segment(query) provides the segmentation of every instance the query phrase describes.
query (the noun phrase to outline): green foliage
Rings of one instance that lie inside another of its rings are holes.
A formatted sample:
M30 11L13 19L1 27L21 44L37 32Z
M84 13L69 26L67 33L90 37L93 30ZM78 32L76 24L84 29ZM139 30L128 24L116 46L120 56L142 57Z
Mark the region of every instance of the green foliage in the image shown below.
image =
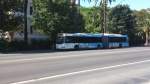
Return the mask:
M109 21L110 19L109 26L109 32L113 33L126 34L129 36L130 42L132 44L134 43L135 39L134 39L136 31L136 22L135 18L136 18L133 14L133 12L129 7L128 5L117 5L116 7L112 8L112 9L109 16Z
M111 12L109 16L110 24L110 30L109 28L110 32L115 33L125 34L130 31L127 31L135 28L134 27L134 19L135 21L133 14L132 16L132 11L130 9L127 5L119 5L117 6L113 8L112 8Z
M107 0L107 3L108 1L111 5L111 3L117 1L115 0ZM104 0L94 0L96 2L94 3L98 3L100 1L102 2ZM94 1L92 0L88 0L90 2ZM85 0L83 0L85 1L87 0Z
M140 11L135 11L135 13L137 20L138 24L137 25L142 28L144 29L142 30L144 30L150 27L150 13L148 12L146 11L148 10L142 10Z
M0 0L0 30L5 31L10 31L18 29L18 25L19 25L22 19L20 17L16 17L12 14L13 15L9 14L10 10L11 12L22 11L22 5L21 0Z
M43 32L44 32L50 36L51 40L55 39L55 38L58 32L59 33L64 32L64 33L67 32L67 33L72 32L82 32L84 27L84 21L82 20L82 16L77 12L77 8L75 7L71 8L69 2L65 0L33 0L34 6L34 20L33 24L35 28L43 30Z
M90 33L95 33L102 32L101 25L102 21L101 23L101 17L99 8L95 7L91 8L85 8L81 7L81 13L83 14L85 22L85 32Z
M144 32L144 36L146 39L145 38L146 46L149 42L149 38L150 26L150 13L148 11L149 9L145 10L137 11L134 11L135 16L136 15L137 24L138 28L142 31L139 32Z
M80 32L95 33L102 32L103 20L103 10L104 4L102 4L102 0L99 7L85 8L81 7L81 15L77 9L77 6L73 5L71 5L69 0L33 0L33 7L34 11L33 20L33 26L38 30L45 33L50 36L50 40L52 44L53 43L58 33L69 33ZM132 11L127 5L119 5L113 8L107 9L108 18L107 22L109 23L108 26L108 31L111 33L116 33L125 34L129 35L130 39L130 44L137 44L144 43L146 36L145 38L145 33L149 35L150 21L150 15L147 11L147 10L136 11ZM22 11L23 3L24 0L1 0L0 3L0 30L6 31L17 30L18 30L18 25L23 22L22 21L21 17L14 17L13 15L9 15L8 12L11 11ZM41 45L48 42L40 41L38 42L34 42L36 48L38 46L37 45L41 43ZM107 3L111 3L113 2L117 0L107 0ZM98 3L101 0L96 0L94 1ZM90 3L93 0L89 0ZM22 46L22 44L19 45Z

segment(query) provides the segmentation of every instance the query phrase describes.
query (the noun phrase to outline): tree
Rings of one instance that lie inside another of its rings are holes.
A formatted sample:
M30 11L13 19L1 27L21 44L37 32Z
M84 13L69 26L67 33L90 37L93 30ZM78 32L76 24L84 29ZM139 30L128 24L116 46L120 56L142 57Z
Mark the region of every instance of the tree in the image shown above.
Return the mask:
M106 33L107 31L107 26L108 28L107 24L108 26L107 22L108 18L107 17L108 13L107 8L108 1L111 5L111 3L117 1L115 0L94 0L95 2L96 4L100 2L99 7L100 5L100 14L102 17L100 20L101 24L101 27L103 31L101 32ZM93 0L89 0L87 1L92 2Z
M135 10L135 14L137 18L137 24L139 28L141 31L139 32L144 32L145 33L145 37L144 35L145 39L145 44L146 46L149 45L149 39L150 25L150 13L148 11L149 9L146 10L136 11Z
M104 2L105 1L108 3L108 1L111 5L111 3L116 1L117 0L94 0L96 2L94 3L98 3L100 1L100 3ZM88 0L90 2L94 1L92 0ZM85 1L87 0L85 0L83 0Z
M103 32L103 33L107 32L106 28L107 29L108 18L107 17L109 10L107 7L108 1L111 5L111 3L117 1L115 0L94 0L94 1L96 5L96 7L91 8L91 12L90 10L85 17L87 18L85 18L86 26L85 25L86 32ZM93 0L88 0L90 2L93 2ZM84 0L84 1L88 1L86 0ZM99 6L100 7L97 6L98 4Z
M142 22L144 22L143 25L144 23L144 28L145 30L144 31L146 35L146 40L145 45L148 46L150 45L149 42L150 40L149 35L150 37L149 31L150 33L150 14L144 16L146 17L145 20Z
M102 32L102 28L99 27L101 27L101 23L100 25L101 21L100 18L101 20L101 16L99 12L100 12L99 8L97 7L87 8L81 7L81 13L84 17L85 23L85 32L90 33L97 33Z
M126 34L128 35L130 40L130 44L134 44L136 40L134 39L136 30L135 27L136 29L136 22L134 14L133 16L133 11L130 9L128 5L117 5L116 7L112 8L112 9L109 15L109 21L110 19L109 28L109 32L113 33Z
M23 20L19 17L15 17L13 12L20 11L22 11L21 0L0 0L0 30L5 31L10 31L17 30L19 26L22 21Z
M63 33L78 32L82 32L84 27L84 20L83 22L82 17L77 10L78 9L74 6L70 7L70 1L66 0L33 0L34 8L34 20L33 24L36 29L40 29L43 32L50 36L50 40L54 42L57 34L63 32Z

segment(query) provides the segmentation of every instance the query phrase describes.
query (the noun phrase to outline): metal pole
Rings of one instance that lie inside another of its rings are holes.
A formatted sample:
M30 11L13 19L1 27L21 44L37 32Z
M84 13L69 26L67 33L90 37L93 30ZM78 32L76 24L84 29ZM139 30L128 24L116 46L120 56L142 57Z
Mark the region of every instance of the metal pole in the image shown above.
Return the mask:
M104 26L103 24L104 28L104 33L108 32L107 31L107 0L102 1L105 3L103 3L104 7L104 17L103 15L104 21Z
M108 38L104 36L105 33L107 33L107 0L102 0L102 19L103 25L102 23L103 34L103 44L104 48L107 48L108 46Z
M27 22L27 12L28 0L24 0L24 40L27 45L28 45L28 35Z
M80 14L80 0L78 0L78 11Z

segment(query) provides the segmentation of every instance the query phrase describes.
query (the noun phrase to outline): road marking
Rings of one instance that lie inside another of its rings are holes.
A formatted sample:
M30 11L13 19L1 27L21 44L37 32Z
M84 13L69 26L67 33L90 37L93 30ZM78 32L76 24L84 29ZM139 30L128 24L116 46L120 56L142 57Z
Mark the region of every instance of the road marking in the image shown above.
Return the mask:
M133 65L145 63L150 62L150 60L146 60L142 61L134 62L130 63L117 65L105 67L92 69L80 71L74 72L63 74L57 75L46 77L41 78L37 79L35 79L24 81L13 83L9 83L12 84L25 84L32 83L40 81L44 81L45 80L57 78L62 77L70 76L80 74L91 72L102 70L109 69L117 68L122 67Z
M144 50L139 50L125 51L118 51L116 52L112 51L100 53L90 53L86 54L88 53L84 54L86 53L82 54L72 55L63 56L49 57L41 57L35 58L21 59L10 60L6 60L2 61L4 60L0 61L0 64L9 63L20 62L33 61L38 61L50 59L58 59L67 58L78 57L82 57L80 56L85 57L86 57L90 55L93 55L91 56L96 55L109 55L115 53L120 53L133 52L145 51L149 51L150 49L142 49Z

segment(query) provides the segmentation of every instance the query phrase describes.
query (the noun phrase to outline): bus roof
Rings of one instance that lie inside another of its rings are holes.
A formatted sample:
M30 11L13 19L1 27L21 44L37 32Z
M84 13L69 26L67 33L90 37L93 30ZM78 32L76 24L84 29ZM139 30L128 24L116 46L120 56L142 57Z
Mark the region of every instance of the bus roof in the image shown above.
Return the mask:
M118 34L114 34L102 33L94 33L96 34L90 33L61 33L57 35L64 36L74 36L87 37L101 37L105 36L112 37L127 37L127 35Z
M127 35L117 34L111 34L105 33L104 36L113 37L127 37Z
M63 33L63 36L74 36L87 37L102 37L103 35L104 34L98 33L99 34L86 33Z

